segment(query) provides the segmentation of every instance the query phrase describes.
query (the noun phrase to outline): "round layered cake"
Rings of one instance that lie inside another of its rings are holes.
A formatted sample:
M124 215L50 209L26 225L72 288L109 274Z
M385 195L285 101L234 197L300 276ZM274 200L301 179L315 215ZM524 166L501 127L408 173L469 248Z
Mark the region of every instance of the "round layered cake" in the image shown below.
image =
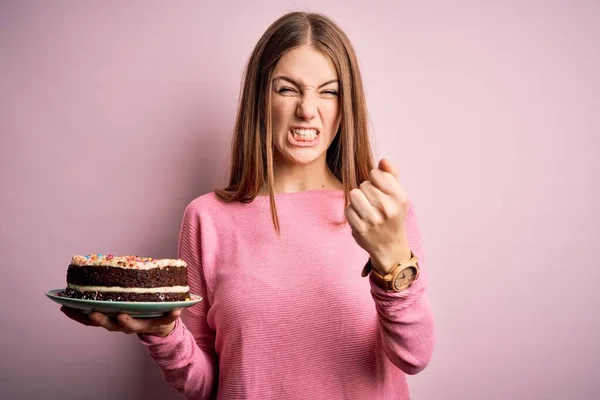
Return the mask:
M181 259L154 259L149 257L129 256L117 256L100 254L74 255L67 271L67 287L64 294L68 297L91 300L152 302L179 301L190 300L190 295L187 274L187 264Z

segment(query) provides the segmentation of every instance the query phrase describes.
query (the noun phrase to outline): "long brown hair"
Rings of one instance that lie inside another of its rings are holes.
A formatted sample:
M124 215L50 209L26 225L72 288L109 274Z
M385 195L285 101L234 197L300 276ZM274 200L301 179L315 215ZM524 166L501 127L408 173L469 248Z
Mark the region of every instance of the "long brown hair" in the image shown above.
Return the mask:
M250 57L245 70L245 77L238 107L231 150L230 176L228 187L214 191L224 201L252 202L265 184L269 192L272 218L276 233L280 232L274 194L273 151L270 102L273 71L283 54L297 47L308 44L330 57L334 64L338 75L340 90L341 120L337 134L327 151L326 162L333 175L342 182L347 205L350 191L369 178L369 172L374 166L369 139L367 110L362 79L356 54L347 36L337 24L323 14L300 12L292 12L281 17L270 26L259 40Z

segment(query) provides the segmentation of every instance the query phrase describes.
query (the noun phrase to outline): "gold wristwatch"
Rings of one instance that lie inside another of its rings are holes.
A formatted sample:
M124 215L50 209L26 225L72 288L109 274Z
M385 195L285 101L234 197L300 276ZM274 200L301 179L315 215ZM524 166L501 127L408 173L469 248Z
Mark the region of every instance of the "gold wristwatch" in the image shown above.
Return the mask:
M371 261L369 258L362 271L362 278L370 274L371 273L373 280L378 286L387 291L398 292L406 290L419 276L420 270L417 257L411 252L411 259L403 261L397 264L384 276L380 274L372 267Z

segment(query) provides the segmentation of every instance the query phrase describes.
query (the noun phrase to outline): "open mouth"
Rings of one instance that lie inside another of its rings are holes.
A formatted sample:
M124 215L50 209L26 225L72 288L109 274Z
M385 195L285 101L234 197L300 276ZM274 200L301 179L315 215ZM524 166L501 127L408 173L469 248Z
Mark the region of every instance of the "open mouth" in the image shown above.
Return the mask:
M305 144L313 143L317 141L320 132L316 129L305 129L295 128L290 131L292 137L295 142L302 143L307 143Z

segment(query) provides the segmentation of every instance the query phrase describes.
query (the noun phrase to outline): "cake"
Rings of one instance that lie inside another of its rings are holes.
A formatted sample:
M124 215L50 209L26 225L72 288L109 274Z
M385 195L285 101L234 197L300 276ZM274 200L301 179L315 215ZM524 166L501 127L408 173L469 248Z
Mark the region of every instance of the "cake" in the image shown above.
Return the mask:
M190 300L190 296L187 275L187 265L185 261L178 259L154 259L149 257L127 256L118 256L97 254L77 255L73 256L67 271L67 287L64 294L67 297L90 300L151 302L180 301Z

